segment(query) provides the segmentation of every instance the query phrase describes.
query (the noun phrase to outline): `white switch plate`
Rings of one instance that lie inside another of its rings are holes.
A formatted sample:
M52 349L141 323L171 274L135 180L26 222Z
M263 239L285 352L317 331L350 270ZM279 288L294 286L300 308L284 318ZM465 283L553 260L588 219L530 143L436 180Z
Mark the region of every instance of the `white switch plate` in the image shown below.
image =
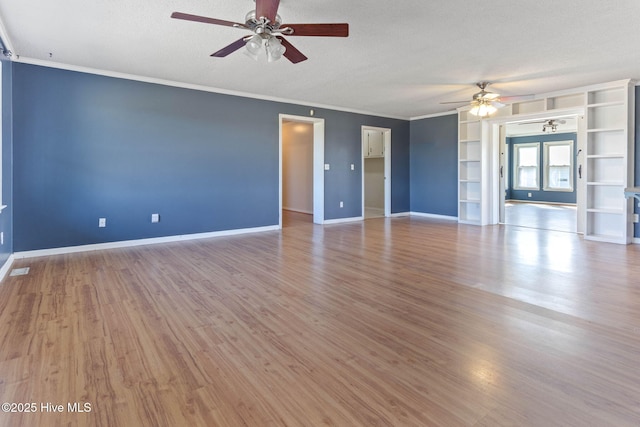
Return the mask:
M324 164L324 170L330 170L330 164Z
M352 171L355 170L355 165L353 164L350 165Z
M340 208L343 208L344 204L343 205L343 201L340 201L340 205L339 203Z
M639 214L634 214L633 219L634 217L633 222L635 223L639 223L640 221Z
M107 227L106 226L106 218L99 218L99 222L98 226L101 228Z
M151 222L154 223L158 223L159 221L159 214L155 213L151 215Z

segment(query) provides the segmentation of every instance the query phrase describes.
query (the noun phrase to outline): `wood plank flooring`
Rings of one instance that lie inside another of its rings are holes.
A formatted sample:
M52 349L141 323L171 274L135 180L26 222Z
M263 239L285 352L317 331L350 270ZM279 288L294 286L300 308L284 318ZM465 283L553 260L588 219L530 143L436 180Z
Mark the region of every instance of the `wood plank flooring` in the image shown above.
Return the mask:
M0 413L0 426L640 426L640 248L582 241L578 235L504 226L477 227L420 218L384 218L322 227L303 220L305 216L288 214L283 231L16 261L14 268L31 267L28 276L7 277L0 287L0 401L38 404L35 413ZM67 404L89 402L91 411L70 413ZM63 412L46 412L41 404L64 404Z
M505 224L548 230L571 232L576 232L577 228L577 216L576 205L570 205L543 203L507 201L505 205Z

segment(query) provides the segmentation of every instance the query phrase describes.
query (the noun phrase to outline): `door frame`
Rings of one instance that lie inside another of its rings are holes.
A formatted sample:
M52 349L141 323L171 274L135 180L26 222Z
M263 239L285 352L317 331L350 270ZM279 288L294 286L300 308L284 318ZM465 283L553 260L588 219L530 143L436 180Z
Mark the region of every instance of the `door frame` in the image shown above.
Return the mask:
M391 133L391 129L373 126L361 125L361 163L362 161L361 174L361 210L363 221L365 217L365 134L365 130L374 130L383 132L384 150L384 217L391 217Z
M290 121L313 124L313 222L317 224L324 224L324 156L325 134L325 120L321 118L291 115L287 114L279 114L279 214L279 219L278 226L282 229L283 193L282 195L283 183L283 134L282 130L284 121Z
M491 160L490 164L497 165L497 167L491 167L490 197L491 201L490 205L489 224L497 224L504 219L503 215L505 202L504 193L500 191L504 186L503 178L509 172L505 170L502 178L500 174L500 167L505 166L503 162L502 149L506 141L505 132L500 129L508 124L551 118L576 117L577 121L576 144L576 153L584 153L586 146L586 129L584 117L586 110L582 107L552 111L547 111L535 113L506 116L488 119L484 119L482 132L484 141L486 135L487 147ZM577 233L584 233L585 225L586 199L586 181L578 176L576 180ZM585 158L578 155L575 160L577 164L584 163Z

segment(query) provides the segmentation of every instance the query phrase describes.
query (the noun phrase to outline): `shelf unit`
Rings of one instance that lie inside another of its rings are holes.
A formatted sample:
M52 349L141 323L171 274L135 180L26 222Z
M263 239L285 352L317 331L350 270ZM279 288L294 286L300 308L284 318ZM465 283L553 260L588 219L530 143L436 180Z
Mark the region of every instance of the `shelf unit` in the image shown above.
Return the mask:
M627 84L607 85L592 88L586 93L587 99L586 109L587 137L585 170L586 182L585 239L608 242L626 244L631 242L633 234L632 225L633 199L625 199L624 189L633 185L633 168L634 150L633 137L630 130L634 129L634 119L629 106L633 105L634 95L633 86Z
M458 152L458 214L459 222L463 223L481 225L483 224L482 205L483 190L482 181L483 170L481 136L481 120L465 111L459 111Z
M532 99L511 103L500 109L489 121L498 117L512 118L517 122L519 115L529 118L537 116L544 117L575 115L577 111L584 112L584 126L578 130L578 143L583 152L581 159L582 173L579 182L578 198L582 201L579 220L579 228L584 230L585 239L626 244L632 242L633 230L633 200L624 198L624 189L634 185L634 98L635 92L632 80L619 81L536 96ZM491 142L492 132L490 127L483 125L485 121L469 114L469 107L458 108L459 137L458 142L458 196L459 222L480 225L495 223L497 216L493 204L491 186L495 187L497 178L491 162L495 162L495 150Z

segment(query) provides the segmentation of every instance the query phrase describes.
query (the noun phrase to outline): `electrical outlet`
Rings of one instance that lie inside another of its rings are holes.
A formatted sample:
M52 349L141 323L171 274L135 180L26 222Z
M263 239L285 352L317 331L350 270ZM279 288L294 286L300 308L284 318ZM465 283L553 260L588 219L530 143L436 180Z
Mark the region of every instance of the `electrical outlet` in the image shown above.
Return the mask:
M98 225L101 229L102 228L106 227L106 218L99 218L99 222Z
M528 195L529 199L530 198L532 197L532 193L529 192Z
M341 208L345 207L344 206L344 205L343 201L340 201L339 206Z
M155 213L151 215L151 222L154 223L158 223L160 219L158 213Z
M633 222L635 223L639 223L640 221L639 214L634 214L633 217Z

